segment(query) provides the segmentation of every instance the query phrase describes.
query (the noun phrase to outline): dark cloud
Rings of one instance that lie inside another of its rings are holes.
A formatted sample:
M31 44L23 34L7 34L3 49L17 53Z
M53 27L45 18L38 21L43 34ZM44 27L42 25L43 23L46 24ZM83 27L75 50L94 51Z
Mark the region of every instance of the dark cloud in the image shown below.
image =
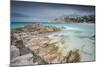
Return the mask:
M24 14L16 13L11 13L11 16L14 17L30 17L32 16L28 16Z
M10 19L16 19L17 17L17 20L19 16L20 17L20 21L22 16L22 21L23 21L25 16L26 17L36 18L37 20L40 19L44 20L47 19L51 19L59 17L65 15L86 15L95 14L95 6L83 5L79 5L65 4L59 4L51 3L53 4L49 3L45 3L35 2L31 2L17 1L11 1L11 14L12 18ZM28 18L29 19L26 18L24 19L28 20L30 19ZM34 21L33 18L32 20Z

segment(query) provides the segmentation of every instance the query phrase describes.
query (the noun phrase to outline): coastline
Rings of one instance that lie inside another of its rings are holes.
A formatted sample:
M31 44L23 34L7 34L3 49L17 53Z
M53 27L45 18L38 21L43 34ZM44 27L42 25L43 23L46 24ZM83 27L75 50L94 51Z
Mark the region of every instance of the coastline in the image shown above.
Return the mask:
M42 24L34 24L30 25L27 25L23 27L14 29L13 31L11 28L12 34L11 33L12 37L12 43L11 45L16 47L16 48L20 50L19 54L21 51L21 56L18 56L20 59L15 59L17 60L10 62L15 65L18 64L20 65L20 63L16 62L15 64L15 61L20 60L18 61L23 61L26 60L28 62L27 58L23 60L21 60L21 58L20 57L28 53L32 53L32 58L34 55L34 53L36 58L37 56L42 59L39 60L34 62L29 62L33 64L33 65L38 64L45 64L45 62L49 64L56 63L70 63L83 61L94 60L94 53L91 54L93 55L87 55L85 50L85 54L82 48L82 46L87 43L84 43L84 41L85 41L90 44L87 46L86 44L84 49L91 53L91 51L92 51L94 50L89 50L86 48L92 44L91 42L92 41L87 38L92 37L92 36L93 35L89 36L88 35L83 33L84 32L77 33L79 32L75 32L73 33L74 28L72 31L65 30L65 29L63 30L55 26L54 27L52 26L45 26ZM81 36L88 36L89 37L81 38L77 37L76 35ZM93 27L93 24L89 24L88 23L89 27L92 25ZM84 26L88 24L84 24L82 25ZM64 30L66 31L68 32L64 32ZM28 49L28 50L26 49L27 47ZM56 57L55 58L55 59L52 58ZM90 35L89 32L88 34ZM22 44L19 43L21 42ZM60 59L57 58L59 57ZM90 46L89 48L91 48ZM92 49L94 49L93 47ZM92 60L91 58L92 56ZM32 59L31 61L33 61ZM82 34L84 35L81 35Z

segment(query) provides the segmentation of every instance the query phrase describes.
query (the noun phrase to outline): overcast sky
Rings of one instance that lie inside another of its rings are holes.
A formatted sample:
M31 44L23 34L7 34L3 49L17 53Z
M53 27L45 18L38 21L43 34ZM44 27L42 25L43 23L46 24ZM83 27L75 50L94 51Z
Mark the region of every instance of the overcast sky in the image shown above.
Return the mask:
M12 1L11 4L11 21L14 22L45 22L51 19L58 18L62 16L63 16L67 15L65 16L72 15L82 15L80 16L84 15L88 15L95 14L95 7L93 6L86 6L74 5L56 4L43 3L33 2L26 2L16 1Z

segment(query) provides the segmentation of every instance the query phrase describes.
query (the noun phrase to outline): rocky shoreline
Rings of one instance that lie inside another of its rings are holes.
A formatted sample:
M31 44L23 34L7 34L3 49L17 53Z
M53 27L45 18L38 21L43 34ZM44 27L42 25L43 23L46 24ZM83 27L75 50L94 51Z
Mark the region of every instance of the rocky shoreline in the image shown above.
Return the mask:
M53 39L48 37L49 36L45 33L50 33L58 31L62 30L60 29L62 28L53 27L45 26L39 23L40 24L34 24L25 26L20 28L12 29L11 32L11 65L15 66L16 65L32 65L47 64L62 63L68 63L79 62L81 57L80 58L80 54L79 49L72 50L68 51L66 51L66 54L63 48L65 48L65 45L63 45L65 41L61 38L60 38L56 40Z
M71 15L73 16L65 16L53 19L52 21L54 22L58 22L62 23L60 22L71 23L69 22L73 23L71 22L76 23L85 23L83 22L88 23L95 23L95 15L91 15L81 16L77 16Z

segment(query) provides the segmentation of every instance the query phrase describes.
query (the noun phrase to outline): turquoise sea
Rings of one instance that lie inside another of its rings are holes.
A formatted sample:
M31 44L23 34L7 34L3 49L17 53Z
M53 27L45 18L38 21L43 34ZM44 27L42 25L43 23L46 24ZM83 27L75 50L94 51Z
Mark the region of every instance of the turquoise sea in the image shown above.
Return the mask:
M87 31L91 32L89 31L94 32L95 28L95 24L91 23L93 24L81 23L61 23L57 22L59 23L55 22L57 23L51 22L52 23L48 22L41 22L46 26L52 26L61 27L65 27L67 29L81 31ZM34 22L12 22L11 24L11 28L17 28L22 27L27 25L34 24Z

